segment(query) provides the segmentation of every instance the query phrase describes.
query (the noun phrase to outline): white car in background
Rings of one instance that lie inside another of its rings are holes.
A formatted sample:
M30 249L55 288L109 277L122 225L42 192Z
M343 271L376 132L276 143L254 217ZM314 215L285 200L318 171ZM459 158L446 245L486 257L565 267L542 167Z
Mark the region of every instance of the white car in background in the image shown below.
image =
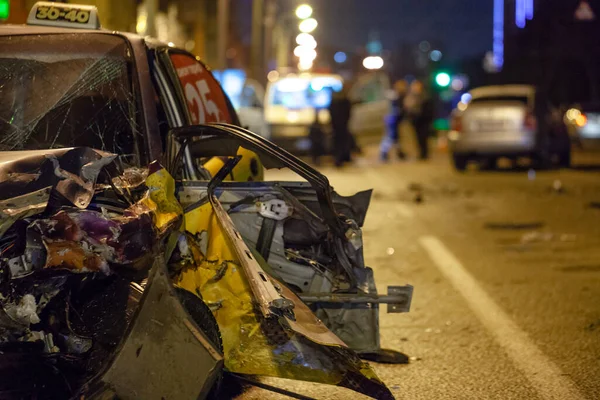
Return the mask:
M335 74L304 73L285 75L267 85L265 103L265 120L271 126L272 141L292 151L301 152L306 151L311 147L308 138L309 126L315 121L318 111L318 117L321 124L327 125L331 121L328 109L331 100L332 92L342 90L344 83L342 77ZM389 111L390 105L386 95L390 88L389 78L384 73L368 73L359 78L350 88L348 92L349 99L353 104L351 117L349 123L349 129L360 144L364 138L375 135L379 139L384 129L384 117Z
M498 158L503 157L515 160L520 157L527 157L543 166L555 163L565 167L571 166L571 147L565 124L547 104L547 99L538 98L535 87L528 85L501 85L476 88L470 92L471 100L453 113L452 128L449 136L453 162L456 169L460 171L465 170L469 161L475 160L494 167Z
M363 75L353 84L349 92L349 97L353 104L352 112L349 126L350 130L356 137L360 141L366 141L368 137L376 137L378 141L381 137L385 128L384 123L385 116L390 112L390 101L388 95L391 88L390 78L384 73L378 72L372 72Z

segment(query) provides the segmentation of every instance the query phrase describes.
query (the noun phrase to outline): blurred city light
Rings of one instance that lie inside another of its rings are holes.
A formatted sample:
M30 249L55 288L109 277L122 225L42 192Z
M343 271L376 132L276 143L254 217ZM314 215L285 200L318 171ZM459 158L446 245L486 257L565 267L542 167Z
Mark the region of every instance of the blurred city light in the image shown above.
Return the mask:
M272 70L267 74L267 78L269 82L273 82L277 80L278 79L280 75L278 71L274 70Z
M294 55L299 58L302 59L313 60L315 59L317 55L316 50L313 49L308 47L302 46L297 46L294 50Z
M497 70L502 68L504 61L504 6L505 8L504 0L494 0L493 9L493 55L492 61Z
M368 56L370 57L366 57L363 61L363 65L366 69L373 70L377 70L382 68L384 64L384 62L382 58L378 56Z
M442 52L438 50L434 50L429 54L429 58L433 61L436 62L441 60L442 56Z
M10 14L10 1L8 0L0 0L0 19L4 20L8 19L8 18Z
M298 64L298 69L302 71L305 71L311 69L313 65L313 61L309 59L307 59L301 58Z
M138 34L142 34L142 35L146 33L147 23L147 15L144 13L140 13L138 16L136 26L136 31Z
M318 91L322 90L324 86L322 81L317 80L313 80L310 84L310 88L314 91Z
M460 111L465 111L467 108L467 104L462 102L462 101L457 104L457 109Z
M460 91L464 89L465 85L462 79L458 77L456 77L452 79L451 84L451 88L456 91Z
M584 127L587 123L587 118L584 114L580 114L575 118L575 122L578 127Z
M303 20L309 18L312 14L313 10L311 6L307 4L303 4L299 6L296 9L295 13L298 18Z
M566 112L566 116L569 121L574 121L581 115L581 111L577 109L573 108L571 108Z
M419 45L419 50L423 52L427 52L429 51L431 47L429 42L427 41L421 41Z
M441 87L446 87L450 85L451 79L449 74L445 72L441 72L437 74L436 73L435 80L436 84Z
M278 82L277 85L278 90L282 92L297 92L302 91L307 89L309 84L308 80L295 77L286 77Z
M304 33L309 33L315 30L318 25L318 22L313 18L309 18L304 20L299 24L299 30Z
M347 56L346 53L339 51L340 52L336 52L334 56L334 61L337 63L343 63L347 60Z
M317 47L317 43L313 36L311 34L307 33L300 33L296 38L296 43L301 46L310 48L314 49Z
M465 93L461 95L461 102L467 104L471 101L472 97L473 96L469 93Z

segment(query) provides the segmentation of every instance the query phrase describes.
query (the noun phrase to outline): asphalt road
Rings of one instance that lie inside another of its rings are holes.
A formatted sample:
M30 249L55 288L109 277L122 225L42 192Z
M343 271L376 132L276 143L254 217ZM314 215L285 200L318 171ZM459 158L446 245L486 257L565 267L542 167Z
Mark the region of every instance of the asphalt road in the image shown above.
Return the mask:
M368 265L374 268L379 291L385 292L386 285L411 283L415 288L411 313L386 315L384 306L379 317L382 347L400 350L412 357L409 365L373 364L377 373L387 384L398 399L600 399L600 168L587 168L530 172L526 170L474 171L460 174L451 169L447 154L437 151L430 162L411 161L382 164L376 160L376 148L371 148L355 165L339 169L326 166L321 168L338 192L346 195L369 187L375 190L364 228L365 256ZM268 383L320 399L360 399L360 395L341 388L276 379L265 379ZM284 397L253 387L238 398L247 399L276 399ZM288 179L292 176L284 170L267 174L268 179ZM600 154L591 160L600 162Z

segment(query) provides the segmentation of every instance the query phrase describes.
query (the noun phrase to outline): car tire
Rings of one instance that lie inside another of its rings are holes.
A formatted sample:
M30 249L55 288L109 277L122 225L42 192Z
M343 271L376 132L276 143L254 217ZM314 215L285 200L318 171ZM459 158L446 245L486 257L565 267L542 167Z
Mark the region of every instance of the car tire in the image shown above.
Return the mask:
M468 163L469 160L467 156L459 154L453 154L452 158L453 160L453 164L456 170L460 172L464 172L466 170Z
M176 287L175 292L180 302L214 347L223 355L223 347L221 335L217 322L210 309L201 298L190 292L184 289ZM209 399L219 399L221 390L223 385L223 373L221 372L215 381L206 398Z

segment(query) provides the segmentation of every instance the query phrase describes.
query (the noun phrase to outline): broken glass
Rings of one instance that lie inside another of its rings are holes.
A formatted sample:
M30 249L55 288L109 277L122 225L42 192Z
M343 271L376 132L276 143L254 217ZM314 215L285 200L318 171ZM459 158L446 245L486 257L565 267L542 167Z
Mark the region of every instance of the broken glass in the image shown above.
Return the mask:
M7 36L0 38L0 150L32 150L84 146L130 156L137 161L144 148L142 126L139 122L140 113L132 76L133 67L129 47L124 39L114 35L92 34L57 34L38 36Z

